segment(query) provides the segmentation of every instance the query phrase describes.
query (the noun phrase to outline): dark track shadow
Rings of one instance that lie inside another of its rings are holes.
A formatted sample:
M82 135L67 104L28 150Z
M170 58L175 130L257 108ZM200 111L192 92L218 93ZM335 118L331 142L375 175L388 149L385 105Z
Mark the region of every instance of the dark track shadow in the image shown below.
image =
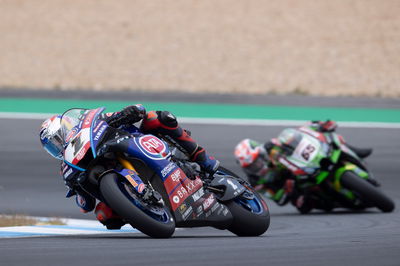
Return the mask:
M156 241L170 241L176 239L229 239L238 238L243 239L247 237L239 237L234 235L185 235L181 236L177 235L176 236L174 235L170 238L163 239L157 238L152 238L148 236L144 235L130 234L126 234L122 235L96 235L74 236L62 236L66 238L83 239L87 240L88 239L122 239L120 240L127 239L147 240ZM267 237L267 233L258 237L256 238L262 237L260 238ZM249 237L248 238L255 238L257 237Z
M302 214L296 211L283 213L271 213L271 217L288 216L305 216L303 217L310 216L333 215L335 216L338 215L351 215L356 214L360 215L365 214L384 214L384 213L378 210L355 210L337 209L339 210L335 210L328 212L316 210L306 214Z

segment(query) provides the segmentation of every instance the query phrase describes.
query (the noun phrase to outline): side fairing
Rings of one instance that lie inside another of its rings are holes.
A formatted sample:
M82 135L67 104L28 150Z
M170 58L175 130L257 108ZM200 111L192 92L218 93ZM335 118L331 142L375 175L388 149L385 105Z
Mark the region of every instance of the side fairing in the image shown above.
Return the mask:
M74 136L69 143L65 150L64 155L64 160L68 163L72 164L73 165L77 165L79 162L85 155L90 149L91 144L90 139L90 128L85 128L81 130L80 129L79 133Z
M218 210L222 213L227 213L224 206L217 201L213 194L205 191L203 187L203 181L198 177L193 180L189 179L183 171L173 162L168 159L170 153L168 147L163 141L152 135L141 135L143 136L120 140L126 142L123 146L127 147L127 153L134 157L141 159L151 168L156 172L163 182L170 204L177 220L177 222L182 221L200 219L208 219L208 217Z

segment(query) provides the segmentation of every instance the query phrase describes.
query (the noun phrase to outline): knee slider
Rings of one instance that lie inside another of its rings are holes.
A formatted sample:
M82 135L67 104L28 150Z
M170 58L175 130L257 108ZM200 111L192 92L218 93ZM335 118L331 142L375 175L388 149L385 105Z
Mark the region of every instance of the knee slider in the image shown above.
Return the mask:
M168 127L172 127L174 128L178 126L178 123L176 118L171 112L167 111L159 111L157 112L159 120L163 125L164 125Z

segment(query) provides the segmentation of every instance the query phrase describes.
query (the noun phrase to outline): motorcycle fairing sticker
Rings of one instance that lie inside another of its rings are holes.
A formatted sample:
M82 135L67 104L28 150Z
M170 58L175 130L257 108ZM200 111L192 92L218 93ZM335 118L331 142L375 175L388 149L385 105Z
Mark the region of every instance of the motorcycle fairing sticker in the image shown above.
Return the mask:
M79 162L90 148L90 130L89 128L85 128L80 131L71 141L67 147L64 156L66 161L71 163L74 165L78 164Z
M91 144L90 139L91 141L91 131L90 129L92 122L99 110L100 109L95 109L88 112L83 118L80 131L75 135L68 145L65 151L64 155L65 161L66 161L74 165L77 165L87 152L90 148Z
M196 178L195 180L191 180L187 178L185 174L180 168L177 168L165 179L164 184L165 188L170 200L172 208L174 211L191 195L202 187L202 182L200 178Z
M104 121L98 121L93 130L92 134L92 138L93 142L92 146L94 149L97 145L99 141L104 134L108 126Z
M135 138L134 141L137 146L145 156L151 159L156 160L163 160L168 155L169 151L166 144L163 141L156 137L152 135L145 135L138 138Z
M142 193L145 187L144 183L136 173L135 171L128 169L122 169L122 170L118 172L120 174L126 178L134 187L138 193Z

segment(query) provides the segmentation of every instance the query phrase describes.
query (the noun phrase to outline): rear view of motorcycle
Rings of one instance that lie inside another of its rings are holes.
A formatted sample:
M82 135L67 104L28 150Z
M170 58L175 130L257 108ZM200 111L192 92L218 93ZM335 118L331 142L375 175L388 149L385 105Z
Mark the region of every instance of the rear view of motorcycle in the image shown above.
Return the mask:
M347 208L355 210L361 210L367 208L375 207L384 212L392 212L395 206L393 201L381 191L379 182L375 179L360 156L356 152L356 148L347 144L342 136L331 130L321 131L309 126L305 126L297 128L288 128L282 131L277 138L273 139L263 146L254 141L244 140L236 146L235 155L245 171L254 182L258 182L256 188L266 191L266 195L273 199L280 205L290 202L302 213L307 213L314 209L320 209L326 211L330 211L335 208ZM358 149L359 154L368 154L372 151ZM249 170L255 168L259 174ZM260 149L262 155L258 156Z
M79 185L88 193L109 206L126 222L149 236L159 238L166 238L172 236L176 227L189 227L210 226L220 229L226 229L239 236L257 236L263 234L268 229L270 220L268 207L264 201L252 187L244 180L228 170L222 167L212 176L202 170L196 163L189 161L183 150L170 139L161 139L156 136L143 134L134 126L128 131L117 129L112 127L102 120L98 119L104 108L99 108L94 110L80 109L71 109L65 112L61 119L64 139L66 146L64 153L64 159L67 166L65 170L71 173L81 171L85 173L78 181Z
M297 178L298 189L305 191L309 185L317 188L315 195L322 203L325 208L343 207L353 209L363 209L372 207L376 207L384 212L391 212L394 208L394 202L388 197L378 188L379 184L360 157L352 150L348 147L343 137L334 132L328 132L324 133L314 131L307 127L300 127L298 130L288 129L280 134L285 135L290 135L293 140L288 146L288 154L280 159L281 164L288 166L288 168Z

